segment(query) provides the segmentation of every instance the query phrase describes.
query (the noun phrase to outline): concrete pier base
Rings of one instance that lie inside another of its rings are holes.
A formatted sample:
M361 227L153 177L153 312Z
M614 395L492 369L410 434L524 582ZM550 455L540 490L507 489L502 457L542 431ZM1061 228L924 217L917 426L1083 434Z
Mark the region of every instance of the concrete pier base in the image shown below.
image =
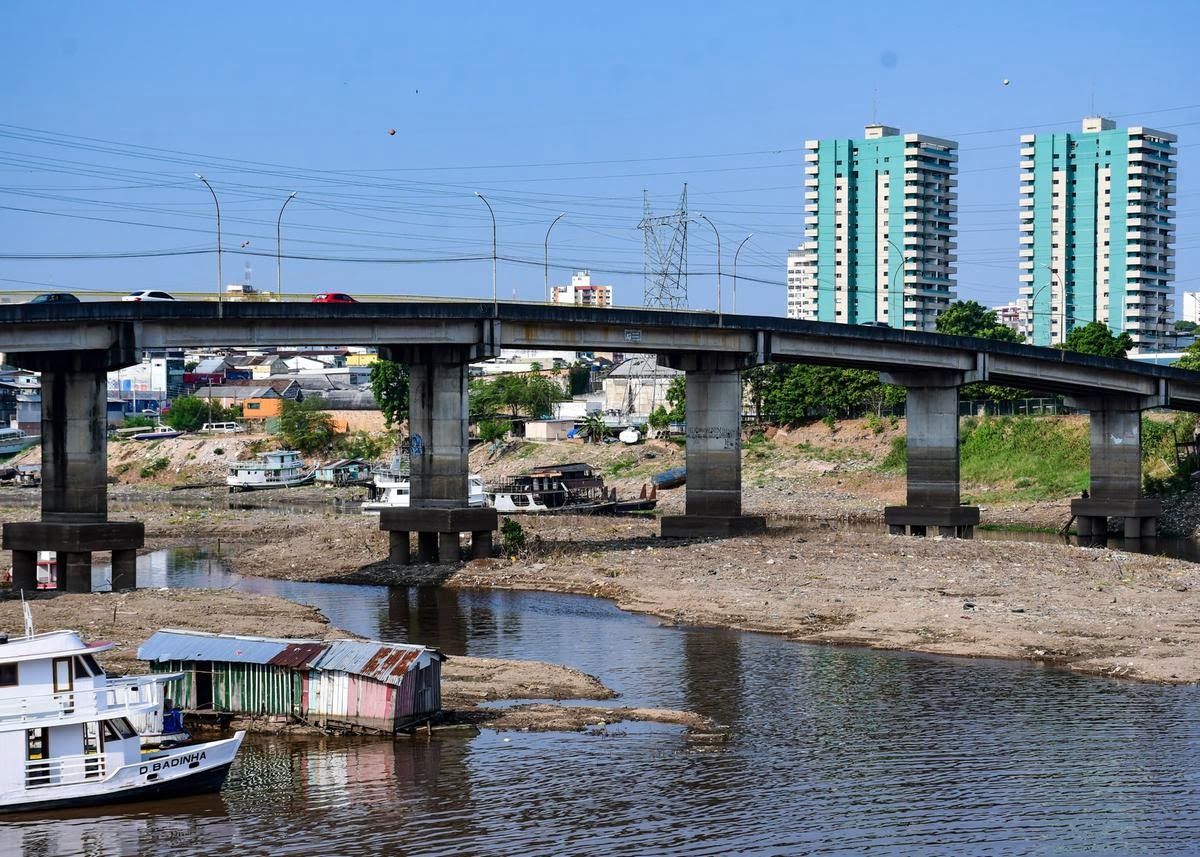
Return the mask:
M885 508L884 518L890 534L925 536L934 528L942 537L971 538L980 519L978 507L960 505L958 388L966 379L963 372L952 371L934 372L885 372L880 378L886 383L901 385L907 388L906 414L907 437L906 505Z
M686 515L664 516L661 520L661 538L720 538L758 534L766 531L766 520L764 516L748 516Z
M400 565L409 562L409 533L417 532L417 563L456 563L462 561L461 533L471 533L472 556L480 559L491 555L493 533L498 525L498 516L493 508L411 508L382 509L380 516L380 528L389 533L390 560Z
M1156 499L1140 498L1128 500L1116 500L1090 497L1071 501L1071 511L1076 517L1076 528L1080 546L1102 546L1107 543L1109 520L1116 518L1123 519L1123 535L1127 542L1137 540L1140 547L1146 547L1157 538L1157 523L1162 511L1162 502Z
M686 372L686 445L685 456L687 475L684 515L663 517L659 534L664 538L726 537L761 532L766 528L765 517L743 515L741 503L741 421L742 389L740 363L735 355L672 355L665 361Z
M12 573L11 588L18 590L33 591L37 589L36 569L37 551L15 550L12 553Z
M60 568L60 576L65 582L65 591L69 593L88 593L92 591L91 581L92 571L92 557L90 552L75 552L66 552L66 561L65 568Z
M118 549L112 551L111 582L113 591L136 589L136 561L137 553L136 549Z

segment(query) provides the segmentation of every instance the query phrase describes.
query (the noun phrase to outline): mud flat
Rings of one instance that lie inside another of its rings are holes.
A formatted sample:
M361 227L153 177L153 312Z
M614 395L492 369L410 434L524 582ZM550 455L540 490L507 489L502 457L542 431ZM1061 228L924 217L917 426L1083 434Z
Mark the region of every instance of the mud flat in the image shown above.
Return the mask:
M322 639L351 636L334 629L319 610L279 598L220 590L175 589L93 594L37 594L27 597L38 632L68 628L79 631L86 640L113 642L115 647L97 656L106 671L115 674L146 673L146 664L136 658L137 647L159 628L168 627L217 633ZM595 677L562 665L534 661L454 656L443 664L442 693L447 723L485 725L492 728L547 731L574 730L625 720L645 720L682 725L694 731L712 731L713 723L690 712L655 709L562 706L543 702L491 708L487 704L511 700L605 700L617 695ZM9 597L0 600L0 628L15 639L24 629L20 599ZM237 718L238 728L274 732L315 732L310 727L285 727L252 718Z

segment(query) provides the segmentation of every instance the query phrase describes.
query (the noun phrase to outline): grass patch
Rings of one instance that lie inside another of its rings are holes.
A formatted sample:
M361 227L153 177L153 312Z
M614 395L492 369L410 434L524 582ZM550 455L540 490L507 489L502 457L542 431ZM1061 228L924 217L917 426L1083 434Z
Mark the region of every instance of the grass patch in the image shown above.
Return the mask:
M847 448L843 449L817 446L806 441L796 445L795 449L806 458L837 463L867 460L871 458L870 453L864 451Z
M637 456L625 455L609 463L605 469L605 474L615 477L627 474L634 469L638 462Z
M1060 532L1057 528L1051 527L1044 527L1028 526L1017 524L992 523L976 525L976 529L997 532L1028 533L1058 534Z
M151 478L160 473L168 467L170 463L169 459L165 457L159 457L142 467L139 472L140 478Z
M515 452L514 457L518 459L525 459L536 453L538 448L537 444L529 442L523 442Z
M1077 495L1088 486L1090 457L1087 425L1079 422L1027 417L966 419L960 430L960 477L963 482L997 486L999 490L987 492L987 499L1005 498L1023 500L1053 499Z

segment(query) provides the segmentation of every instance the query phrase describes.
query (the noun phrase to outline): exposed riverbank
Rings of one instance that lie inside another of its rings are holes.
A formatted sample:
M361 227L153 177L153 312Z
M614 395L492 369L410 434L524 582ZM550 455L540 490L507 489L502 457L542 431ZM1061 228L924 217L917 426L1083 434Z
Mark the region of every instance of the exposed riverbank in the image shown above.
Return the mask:
M705 624L780 634L802 642L852 644L959 656L1017 658L1058 664L1083 672L1165 682L1200 682L1200 633L1193 621L1200 604L1200 566L1178 560L1106 550L1013 541L947 541L774 525L767 536L703 542L675 542L658 539L656 519L522 517L531 544L519 557L474 562L452 570L434 566L391 567L385 562L386 540L374 519L358 515L302 514L263 510L217 511L143 510L151 547L220 542L223 555L240 573L287 579L382 584L440 583L447 586L512 588L588 594L612 598L620 607L680 623Z
M71 628L88 640L112 642L113 648L97 656L106 671L117 675L146 673L146 664L136 658L137 647L157 630L166 627L219 633L309 639L327 639L351 636L332 627L319 610L280 598L221 590L165 589L117 593L75 594L39 594L28 597L37 630ZM607 706L568 706L524 700L606 700L618 696L595 677L563 665L525 660L453 656L442 665L443 721L448 724L484 725L499 730L573 731L629 719L682 725L693 731L710 732L715 728L709 719L687 711ZM15 637L23 626L20 600L12 598L0 599L0 627ZM239 717L238 728L272 732L281 731L277 723ZM522 703L492 708L490 703L522 699ZM286 731L319 732L302 725L286 727Z

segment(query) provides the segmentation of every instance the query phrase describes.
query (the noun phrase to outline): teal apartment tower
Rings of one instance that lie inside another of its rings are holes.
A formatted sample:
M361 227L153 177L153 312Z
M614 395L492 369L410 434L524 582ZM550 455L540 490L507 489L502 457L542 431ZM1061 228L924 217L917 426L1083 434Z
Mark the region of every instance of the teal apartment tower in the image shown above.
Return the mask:
M1175 135L1142 127L1117 129L1113 120L1093 116L1083 121L1082 132L1021 136L1019 220L1020 290L1033 345L1060 343L1072 329L1097 321L1107 324L1114 333L1129 332L1138 351L1159 350L1172 322L1177 151Z
M937 317L955 297L956 204L957 142L870 124L863 139L832 139L806 142L804 241L787 257L788 317L840 323L881 323L909 330L934 330Z

